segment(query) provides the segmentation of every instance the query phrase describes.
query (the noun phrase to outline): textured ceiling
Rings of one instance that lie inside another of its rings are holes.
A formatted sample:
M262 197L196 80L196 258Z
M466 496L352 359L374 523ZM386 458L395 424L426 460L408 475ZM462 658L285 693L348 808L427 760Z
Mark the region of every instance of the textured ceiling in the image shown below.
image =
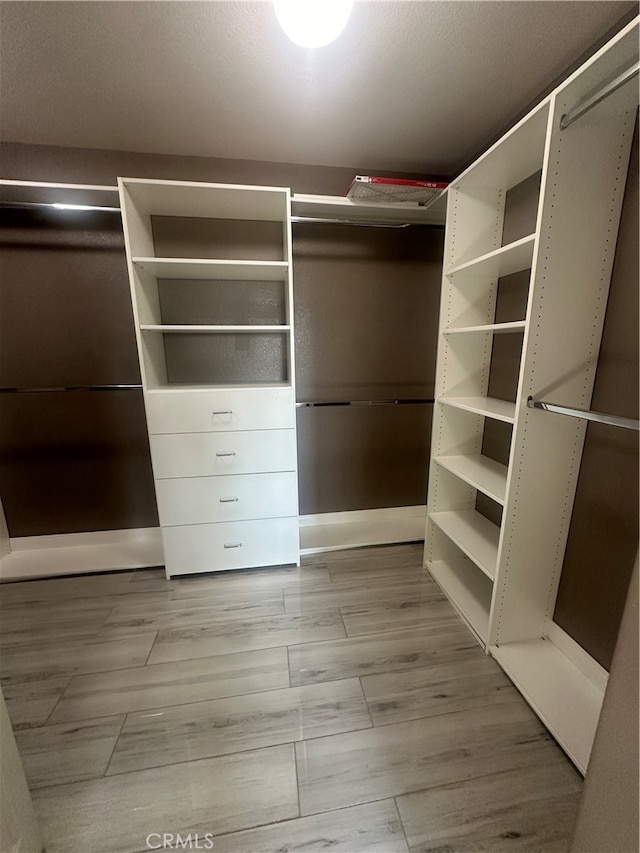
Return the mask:
M430 173L453 174L574 61L636 4L627 2L518 2L357 2L345 33L332 45L313 52L293 46L279 29L270 2L6 2L0 3L0 137L5 141L324 165Z

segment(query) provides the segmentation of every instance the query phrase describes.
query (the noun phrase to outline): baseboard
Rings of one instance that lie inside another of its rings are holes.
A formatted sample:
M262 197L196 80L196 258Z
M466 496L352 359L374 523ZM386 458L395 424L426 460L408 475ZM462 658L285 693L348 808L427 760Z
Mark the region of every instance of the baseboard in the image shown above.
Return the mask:
M426 506L409 506L335 513L300 516L300 546L302 556L327 551L338 550L375 545L388 544L416 541L424 539Z
M0 581L11 581L55 576L136 569L160 565L164 562L159 528L141 528L139 529L101 531L84 533L14 538L10 540L10 552L2 557L0 564Z
M0 581L10 581L67 575L126 570L162 565L164 561L159 528L143 528L15 538L9 539L10 551L2 556L0 563ZM300 528L301 554L422 540L424 536L426 507L413 506L301 516L299 520Z
M608 684L609 673L594 658L554 621L550 621L547 627L546 636L568 659L604 693Z

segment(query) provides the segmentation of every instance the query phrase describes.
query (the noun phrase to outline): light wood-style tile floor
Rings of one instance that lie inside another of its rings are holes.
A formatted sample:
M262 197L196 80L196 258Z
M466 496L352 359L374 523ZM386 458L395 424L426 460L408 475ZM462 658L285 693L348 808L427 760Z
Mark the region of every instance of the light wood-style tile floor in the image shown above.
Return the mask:
M293 851L346 853L567 851L581 791L582 779L495 662L486 655L422 567L422 546L415 544L335 552L305 559L301 568L285 567L165 580L163 569L6 584L0 590L1 683L49 853L135 853L158 847L165 832L220 853L252 853Z

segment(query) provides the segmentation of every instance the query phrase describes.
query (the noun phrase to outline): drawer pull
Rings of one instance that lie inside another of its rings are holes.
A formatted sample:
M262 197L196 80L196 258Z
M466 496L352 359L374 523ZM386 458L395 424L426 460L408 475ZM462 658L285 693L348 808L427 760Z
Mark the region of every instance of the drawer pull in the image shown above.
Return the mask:
M233 414L233 410L215 410L212 412L213 416L220 415L231 415Z
M238 502L240 498L236 497L232 497L226 498L221 497L219 500L220 503L225 503Z
M224 545L224 549L229 549L242 547L243 542L238 542L240 543L225 543Z
M216 457L231 457L236 456L236 452L232 452L216 452Z

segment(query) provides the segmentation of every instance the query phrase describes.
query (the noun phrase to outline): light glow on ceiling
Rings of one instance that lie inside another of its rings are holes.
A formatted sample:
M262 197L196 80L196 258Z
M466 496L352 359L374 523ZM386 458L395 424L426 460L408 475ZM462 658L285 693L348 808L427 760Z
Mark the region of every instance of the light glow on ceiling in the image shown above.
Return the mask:
M319 48L331 43L342 33L349 19L353 4L350 0L274 0L274 8L277 20L285 33L295 44L307 48Z

